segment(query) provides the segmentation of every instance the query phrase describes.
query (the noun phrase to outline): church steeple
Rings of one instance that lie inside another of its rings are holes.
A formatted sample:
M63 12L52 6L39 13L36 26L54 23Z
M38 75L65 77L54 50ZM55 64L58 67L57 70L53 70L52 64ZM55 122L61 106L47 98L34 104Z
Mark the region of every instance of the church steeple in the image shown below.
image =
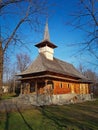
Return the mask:
M48 26L48 21L46 21L46 24L44 34L44 40L46 40L50 41L49 31Z
M54 48L58 47L57 46L50 42L49 31L48 26L48 22L46 22L45 30L44 33L44 37L43 41L35 45L38 49L39 47L39 53L45 54L44 55L45 57L50 60L53 60Z

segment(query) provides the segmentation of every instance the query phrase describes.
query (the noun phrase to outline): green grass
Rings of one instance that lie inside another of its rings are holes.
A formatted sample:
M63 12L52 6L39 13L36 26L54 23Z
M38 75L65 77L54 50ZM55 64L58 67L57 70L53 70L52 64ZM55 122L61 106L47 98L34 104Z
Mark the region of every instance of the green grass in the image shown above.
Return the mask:
M15 93L6 93L8 94L3 94L1 98L1 100L10 99L17 96Z
M98 100L95 101L82 103L80 104L67 105L59 106L46 106L33 108L29 110L20 110L18 108L16 112L10 112L0 113L0 130L98 130Z

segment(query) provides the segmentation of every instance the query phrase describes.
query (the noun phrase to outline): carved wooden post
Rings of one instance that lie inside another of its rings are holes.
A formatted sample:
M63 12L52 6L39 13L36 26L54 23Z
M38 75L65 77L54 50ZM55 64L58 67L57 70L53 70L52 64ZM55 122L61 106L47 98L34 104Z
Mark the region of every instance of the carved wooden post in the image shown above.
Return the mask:
M45 86L44 93L47 94L48 94L47 89L47 80L45 80Z
M38 95L38 91L37 84L37 79L35 82L35 89L36 95Z
M28 95L30 92L30 83L28 83Z
M37 80L35 80L35 87L36 97L36 101L38 104L38 89L37 86L38 88L37 84Z
M22 94L22 86L23 86L21 82L21 89L20 93Z

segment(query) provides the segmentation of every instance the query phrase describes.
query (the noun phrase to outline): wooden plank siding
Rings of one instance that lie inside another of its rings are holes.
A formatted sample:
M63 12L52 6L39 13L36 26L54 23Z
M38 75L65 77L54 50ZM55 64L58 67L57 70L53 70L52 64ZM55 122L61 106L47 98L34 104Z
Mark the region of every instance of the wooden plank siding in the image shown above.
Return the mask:
M71 91L71 89L69 83L57 81L54 81L54 87L55 85L54 90L54 94L64 94L72 92Z
M50 80L52 81L48 80L44 80L46 81L36 81L34 82L33 80L33 83L25 83L25 85L24 85L22 93L25 94L33 93L37 92L39 94L44 94L46 90L48 93L49 91L53 92L51 93L55 95L58 94L66 94L70 93L83 94L88 94L89 92L89 85L84 83L76 83L68 82L60 81L52 80L54 81ZM33 90L33 91L30 90L34 89Z

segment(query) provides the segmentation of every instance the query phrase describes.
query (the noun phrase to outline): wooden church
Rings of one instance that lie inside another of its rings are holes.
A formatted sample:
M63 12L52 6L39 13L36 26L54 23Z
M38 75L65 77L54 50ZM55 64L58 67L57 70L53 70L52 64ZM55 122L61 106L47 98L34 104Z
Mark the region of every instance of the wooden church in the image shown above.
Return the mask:
M48 23L46 23L44 34L44 40L34 46L38 48L39 53L37 57L27 69L18 75L19 76L20 76L19 80L21 81L21 94L34 94L34 93L38 94L42 94L49 93L53 95L58 95L71 94L75 93L76 94L89 94L89 86L91 82L89 79L88 79L83 75L71 64L63 61L54 57L54 50L57 46L51 42L49 36Z

